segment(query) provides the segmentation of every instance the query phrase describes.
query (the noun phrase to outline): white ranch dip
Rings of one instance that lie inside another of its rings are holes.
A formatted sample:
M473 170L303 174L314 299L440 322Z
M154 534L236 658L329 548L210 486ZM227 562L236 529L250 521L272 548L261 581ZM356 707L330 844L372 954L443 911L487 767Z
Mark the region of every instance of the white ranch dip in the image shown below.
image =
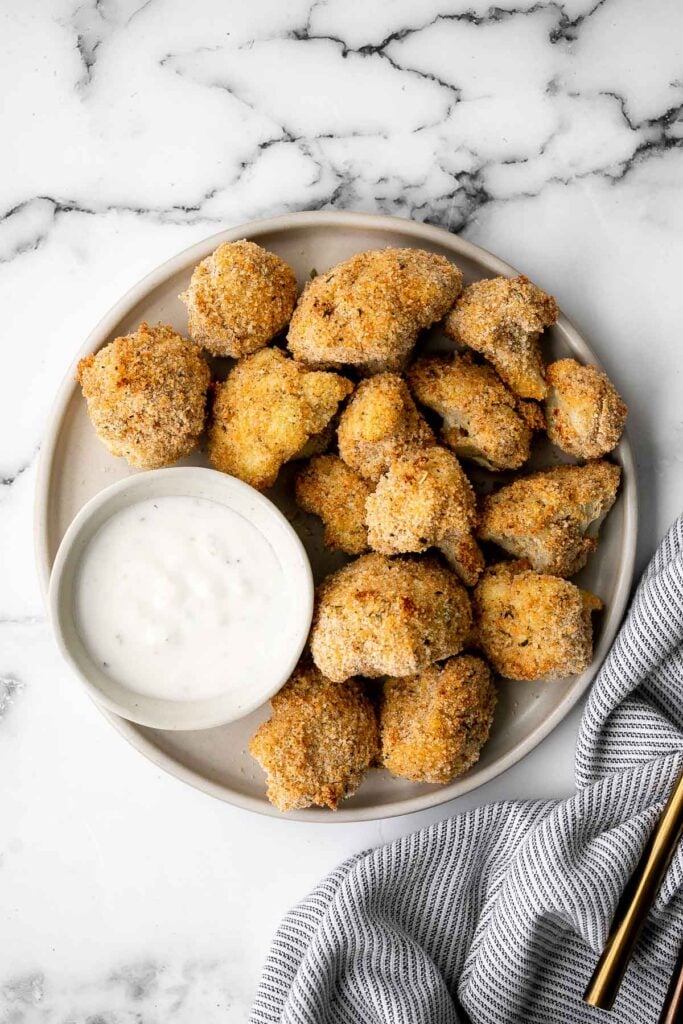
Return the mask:
M235 690L236 708L244 697L244 684L263 675L277 654L287 613L288 589L277 553L263 534L238 512L210 499L180 496L165 496L141 501L118 511L99 528L84 550L74 586L75 619L78 632L90 654L113 680L142 695L176 701L206 699Z

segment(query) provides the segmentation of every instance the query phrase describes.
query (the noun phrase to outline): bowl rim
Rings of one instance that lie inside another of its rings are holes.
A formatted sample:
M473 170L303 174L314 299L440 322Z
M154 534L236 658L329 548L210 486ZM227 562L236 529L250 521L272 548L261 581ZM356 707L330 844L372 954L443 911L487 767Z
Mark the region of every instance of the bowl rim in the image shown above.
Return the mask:
M176 731L201 730L228 724L247 716L271 698L290 677L306 644L313 615L314 587L312 570L306 550L298 534L278 507L264 495L237 478L204 466L172 466L136 473L118 480L97 493L79 510L67 529L57 551L48 587L47 600L50 626L62 656L91 697L103 709L130 722L160 730ZM114 680L113 687L121 693L118 699L103 690L96 680L104 674L94 665L85 643L80 640L73 610L71 590L81 554L101 526L120 511L144 500L172 496L203 497L230 508L233 495L235 512L246 502L259 506L263 513L257 528L274 548L282 562L283 570L297 591L297 601L289 604L293 622L291 651L279 667L270 685L259 688L237 715L221 712L221 696L184 702L141 695Z
M282 814L266 800L233 791L179 762L159 748L129 722L103 709L114 728L130 743L158 767L195 788L235 806L281 820L329 824L376 820L414 813L449 802L489 782L511 768L536 747L552 732L583 696L597 674L621 623L630 595L636 556L638 503L634 456L626 429L617 449L623 469L622 485L624 520L623 541L618 582L588 671L577 679L554 710L516 746L473 777L469 774L425 794L395 800L388 806L344 808L332 813L321 807ZM59 426L71 396L76 365L81 358L100 347L115 327L146 295L170 276L200 261L221 243L247 238L257 242L262 235L309 226L383 232L392 230L411 237L417 243L430 242L448 249L455 260L462 255L479 263L494 275L514 277L520 272L488 250L440 227L389 215L340 211L303 211L243 223L215 233L175 254L148 273L113 305L88 335L62 381L50 410L38 464L34 511L34 544L39 581L45 598L51 569L46 496L48 492L55 450L58 442ZM582 359L600 367L600 362L571 320L561 311L557 323Z

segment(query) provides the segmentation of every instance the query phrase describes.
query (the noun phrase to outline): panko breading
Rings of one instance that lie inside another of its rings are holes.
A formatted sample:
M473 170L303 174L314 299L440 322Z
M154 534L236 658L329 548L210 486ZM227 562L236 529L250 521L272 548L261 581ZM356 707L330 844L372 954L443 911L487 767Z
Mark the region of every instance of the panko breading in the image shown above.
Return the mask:
M375 483L392 462L411 447L427 447L436 443L432 430L416 408L406 384L399 375L386 373L361 382L341 417L338 430L338 441L341 458L362 476Z
M501 277L476 282L466 287L445 323L445 333L458 342L481 353L492 364L508 387L522 398L543 399L547 392L539 341L542 330L555 323L559 312L554 298L535 286L524 275L513 279Z
M324 539L325 545L352 555L358 555L368 550L367 528L365 524L365 503L372 490L367 482L335 455L322 455L312 459L297 475L295 486L297 504L305 511L320 516L325 526Z
M615 501L621 473L619 466L603 461L593 461L582 466L568 465L544 470L514 481L483 500L479 537L495 543L511 554L528 560L535 571L561 576L572 576L585 565L589 555L597 546L597 536L586 537L587 529L610 510Z
M286 327L292 315L297 298L297 284L294 272L281 258L252 242L242 240L223 244L195 267L188 289L180 297L188 310L188 332L195 342L216 356L231 356L237 358L253 353L264 346Z
M557 361L548 366L546 375L549 388L546 405L547 432L551 441L564 451L579 458L592 459L601 457L615 448L622 434L628 410L616 389L606 374L593 365L582 365L570 358Z
M384 554L420 553L434 546L440 548L451 566L467 585L474 586L484 566L484 558L472 534L477 524L477 511L475 494L455 455L443 448L435 446L427 449L413 449L394 461L379 481L374 492L368 497L366 505L369 544L373 549Z
M336 412L339 404L353 389L351 382L336 373L312 371L288 358L279 349L267 348L239 361L222 384L217 385L209 434L209 458L215 468L235 476L261 490L272 486L282 465L299 454L309 439L323 431Z
M335 426L332 420L322 431L310 437L293 458L297 460L310 459L315 456L323 454L327 451L335 436Z
M437 412L443 419L442 437L458 456L494 470L519 468L529 457L533 427L526 421L530 416L532 403L523 403L524 409L518 410L519 400L503 383L491 366L475 364L467 355L451 357L430 356L420 359L409 369L407 377L410 388L419 402ZM534 429L541 425L537 419Z
M546 421L543 406L534 400L528 400L518 399L516 408L518 413L532 433L537 432L544 432L546 428Z
M381 743L383 764L393 775L413 781L443 784L464 773L479 759L481 749L488 739L495 709L497 696L489 668L481 658L463 655L451 658L441 665L430 666L421 674L401 679L390 678L384 683L380 714Z
M143 322L134 333L115 339L99 351L84 358L78 364L76 379L80 382L90 418L98 436L113 456L126 458L130 465L145 470L169 465L194 451L204 427L210 371L202 355L193 344L179 335L172 327L160 324L153 328Z
M416 342L419 331L442 319L451 308L461 291L463 276L460 270L444 257L417 249L388 249L362 252L313 279L306 287L296 307L288 333L288 346L296 359L321 367L356 366L369 373L401 369Z
M513 680L549 681L580 673L589 667L593 654L591 613L602 608L602 602L595 596L556 576L537 573L529 569L527 562L507 562L488 567L472 595L478 644L498 674Z
M392 559L373 553L362 556L331 575L318 587L310 644L313 659L318 667L328 678L339 681L358 675L370 677L411 675L421 671L429 664L460 652L469 639L472 620L468 594L455 575L434 560L405 557Z
M352 679L340 684L326 679L314 666L299 666L290 680L272 699L272 717L258 728L249 745L249 751L267 773L267 796L281 812L318 805L336 809L339 802L357 789L366 770L377 760L379 753L379 735L375 712L360 683Z

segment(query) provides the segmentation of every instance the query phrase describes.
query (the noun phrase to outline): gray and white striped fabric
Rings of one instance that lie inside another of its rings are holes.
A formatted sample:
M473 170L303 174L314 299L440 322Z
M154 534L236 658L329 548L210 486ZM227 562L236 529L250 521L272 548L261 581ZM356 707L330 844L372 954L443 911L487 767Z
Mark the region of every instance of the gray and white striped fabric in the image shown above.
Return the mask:
M469 1019L475 1024L591 1022L602 1019L633 1024L656 1022L683 935L683 857L678 852L609 1019L582 1004L581 995L602 947L616 903L683 762L683 518L674 524L642 579L626 621L594 685L582 721L576 755L577 795L563 802L510 802L478 808L346 861L281 923L266 963L251 1018L252 1024L451 1024Z

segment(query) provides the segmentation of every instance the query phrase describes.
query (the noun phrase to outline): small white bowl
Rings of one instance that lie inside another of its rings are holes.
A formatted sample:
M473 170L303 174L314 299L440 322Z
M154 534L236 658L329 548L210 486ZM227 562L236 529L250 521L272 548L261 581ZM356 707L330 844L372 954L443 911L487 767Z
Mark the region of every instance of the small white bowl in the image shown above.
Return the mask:
M51 573L48 600L51 623L60 651L94 699L109 710L131 721L156 728L172 730L195 730L219 726L249 714L275 694L290 676L306 643L312 618L314 589L311 568L305 549L292 526L273 503L245 483L223 473L200 467L174 467L141 473L120 480L96 495L78 513L63 538ZM273 677L254 682L254 690L236 715L230 694L192 701L175 701L139 694L108 676L90 654L80 637L74 617L74 584L79 563L86 546L103 523L120 510L142 500L165 496L201 497L220 503L245 516L267 539L277 553L295 600L289 604L292 620L289 631L291 645Z

